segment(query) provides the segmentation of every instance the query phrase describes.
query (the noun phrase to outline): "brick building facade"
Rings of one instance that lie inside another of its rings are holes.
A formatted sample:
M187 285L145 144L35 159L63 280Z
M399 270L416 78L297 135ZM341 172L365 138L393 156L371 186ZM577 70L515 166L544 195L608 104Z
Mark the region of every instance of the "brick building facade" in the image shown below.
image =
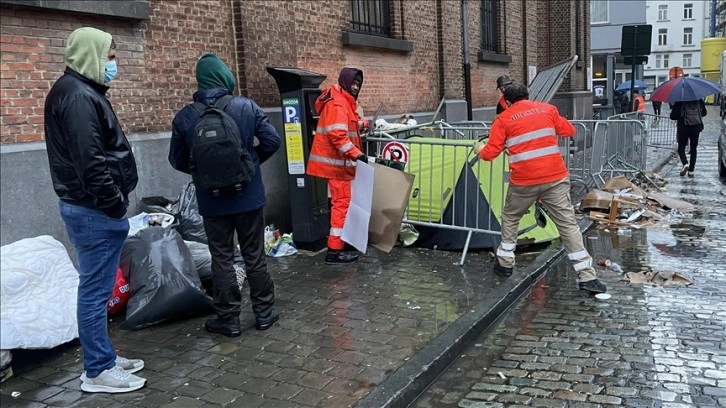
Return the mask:
M186 1L138 0L124 2L148 5L148 16L119 16L53 9L21 7L16 4L43 4L32 0L1 0L1 106L2 143L37 141L43 138L42 111L44 96L64 69L63 56L65 39L72 30L82 25L91 25L112 33L118 45L119 75L109 94L127 133L165 132L169 130L172 115L188 101L196 86L193 73L195 61L205 51L215 52L237 71L239 82L238 91L269 107L279 106L279 95L273 79L265 70L265 66L292 66L316 72L329 76L323 86L330 84L342 66L357 66L365 72L365 82L360 100L365 112L372 112L383 101L383 114L411 113L434 110L441 98L464 99L461 1L443 0L427 1L375 0L371 3L389 4L390 37L371 38L353 31L352 6L360 1L321 0L299 1L242 0L208 0ZM470 46L473 107L493 106L499 97L493 85L497 76L507 73L517 80L526 80L528 65L541 69L577 53L582 61L589 61L588 2L523 0L471 1L467 3ZM495 52L482 52L482 6L493 2L497 27ZM585 90L586 72L580 63L563 85L563 90ZM356 37L345 42L344 32Z
M256 100L268 113L273 124L283 135L279 91L265 67L296 67L328 76L322 87L332 83L343 66L361 67L365 75L360 102L369 118L382 102L384 119L412 113L422 120L429 120L443 97L448 100L443 117L460 119L465 93L462 23L462 3L467 5L472 104L476 119L491 118L499 95L495 88L495 77L508 73L514 80L526 81L530 65L542 69L577 53L580 62L589 61L589 1L553 0L305 0L106 0L90 1L0 0L0 152L1 156L0 243L5 244L24 237L49 234L62 239L65 235L49 176L43 138L43 104L48 91L64 70L64 42L71 31L82 26L93 26L111 33L116 41L119 73L108 94L137 157L141 182L130 199L132 215L141 197L162 195L175 198L188 177L171 169L166 160L172 118L190 99L196 88L194 65L201 54L212 51L226 61L238 78L238 92ZM290 203L285 152L280 152L262 167L268 202L265 212L268 221L289 232ZM561 91L585 91L587 72L581 62L562 86ZM584 112L578 107L570 112Z

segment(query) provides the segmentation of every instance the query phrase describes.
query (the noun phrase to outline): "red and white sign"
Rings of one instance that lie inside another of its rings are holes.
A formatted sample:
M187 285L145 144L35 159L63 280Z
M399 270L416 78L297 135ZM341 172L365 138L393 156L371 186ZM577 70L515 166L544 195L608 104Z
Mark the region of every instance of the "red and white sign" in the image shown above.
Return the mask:
M386 159L400 162L407 163L409 156L409 151L408 147L404 144L399 142L390 142L385 145L381 153L383 158Z

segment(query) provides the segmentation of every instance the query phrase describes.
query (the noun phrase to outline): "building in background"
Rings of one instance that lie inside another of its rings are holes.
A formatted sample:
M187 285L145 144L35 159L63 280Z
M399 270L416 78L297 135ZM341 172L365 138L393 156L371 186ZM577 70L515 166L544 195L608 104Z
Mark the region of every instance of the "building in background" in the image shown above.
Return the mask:
M653 25L653 32L650 56L644 70L644 81L651 86L650 91L669 79L668 74L670 69L675 66L682 66L684 76L701 76L702 40L708 36L709 32L710 1L694 0L683 1L679 0L646 0L646 7L647 23Z
M590 24L591 44L591 72L590 83L593 94L593 100L594 108L603 112L600 116L608 116L613 113L613 101L614 89L623 82L632 78L632 68L623 64L622 58L620 54L622 33L622 26L627 25L639 25L646 24L646 0L590 0L591 13ZM642 79L643 70L641 65L636 68L636 79Z
M444 98L443 118L452 121L467 119L467 99L471 100L474 120L492 119L497 100L496 77L504 74L525 83L534 72L576 55L580 58L554 98L563 114L574 119L592 118L590 94L587 90L589 51L589 9L587 1L555 0L518 0L418 1L396 0L207 0L183 1L149 0L79 1L0 0L1 92L0 102L2 185L0 245L30 236L49 234L61 239L66 235L57 212L57 200L51 187L43 138L43 106L45 95L64 69L64 48L67 35L80 26L93 26L111 33L116 40L120 74L108 93L139 162L140 181L129 208L132 215L141 197L158 196L176 197L188 178L170 168L166 160L173 114L189 102L196 88L194 65L205 51L218 54L236 74L238 92L256 100L283 136L280 93L266 67L293 67L326 75L323 87L334 83L342 66L353 66L364 70L365 79L359 101L369 118L382 102L381 116L389 119L411 113L421 122L429 121ZM263 166L268 203L265 212L266 220L289 232L291 199L288 192L286 153L283 149ZM469 56L470 82L464 79L465 54Z

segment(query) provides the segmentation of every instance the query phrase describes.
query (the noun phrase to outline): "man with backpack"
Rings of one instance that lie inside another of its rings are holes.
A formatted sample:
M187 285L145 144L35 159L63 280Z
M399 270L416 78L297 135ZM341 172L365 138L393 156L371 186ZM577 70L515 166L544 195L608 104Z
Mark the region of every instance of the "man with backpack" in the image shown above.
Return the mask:
M670 120L677 120L677 134L678 154L683 166L679 174L682 177L688 174L688 177L693 178L697 154L697 147L700 133L704 128L702 117L706 116L707 112L703 99L691 101L677 102L671 107ZM690 161L686 158L685 149L687 144L690 144Z
M207 331L233 337L241 335L239 314L241 310L241 294L233 266L236 233L246 268L250 291L250 298L258 330L268 330L280 317L274 306L274 283L268 272L264 250L264 223L263 210L266 200L260 165L274 154L280 146L280 137L266 116L255 102L242 96L231 96L236 84L233 74L224 62L213 54L204 54L196 64L196 78L199 90L192 95L194 102L181 109L173 118L169 162L175 169L191 175L195 185L199 211L202 216L212 258L213 288L213 305L218 318L206 320L205 327ZM260 143L254 146L255 136Z

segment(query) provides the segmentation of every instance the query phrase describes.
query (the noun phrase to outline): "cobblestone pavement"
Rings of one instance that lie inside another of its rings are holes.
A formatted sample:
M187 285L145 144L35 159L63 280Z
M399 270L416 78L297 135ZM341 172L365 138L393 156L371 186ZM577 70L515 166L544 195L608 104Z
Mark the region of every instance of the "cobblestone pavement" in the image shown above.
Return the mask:
M594 230L588 234L586 241L595 258L608 258L620 264L626 272L649 270L672 270L684 272L696 281L691 287L630 285L620 280L620 275L610 271L601 271L601 278L608 286L612 298L606 302L585 297L573 286L574 274L566 260L560 261L493 330L477 339L411 407L422 408L459 407L463 408L532 406L539 407L726 407L726 219L726 187L717 175L717 155L718 115L711 109L706 131L702 134L696 170L697 178L679 178L680 163L673 159L660 173L671 182L666 187L669 195L698 204L701 210L692 217L674 218L667 227L622 232Z
M280 322L268 331L256 332L249 304L243 305L242 324L247 328L240 337L231 339L204 331L203 324L207 316L195 317L131 332L118 329L121 318L110 323L111 338L120 355L145 359L146 367L139 374L148 380L146 388L127 394L89 394L80 392L81 354L77 342L46 351L14 351L14 376L0 385L0 407L221 407L347 407L357 402L456 320L499 289L506 295L509 291L508 285L523 277L506 280L492 276L489 253L470 254L463 268L457 265L461 253L395 248L389 255L372 249L356 266L332 267L322 264L324 254L269 259L269 267L276 283L277 307L281 314ZM523 266L533 261L543 248L535 248L534 252L520 258Z

